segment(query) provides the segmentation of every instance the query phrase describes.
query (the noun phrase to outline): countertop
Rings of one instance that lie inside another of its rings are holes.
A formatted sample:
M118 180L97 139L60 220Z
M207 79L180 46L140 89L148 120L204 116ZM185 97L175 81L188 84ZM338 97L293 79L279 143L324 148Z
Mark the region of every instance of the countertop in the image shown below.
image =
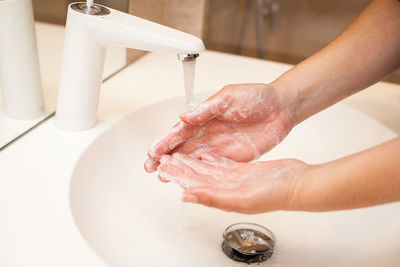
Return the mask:
M0 209L1 213L0 228L0 266L106 266L94 253L83 239L72 218L69 203L69 190L70 176L75 164L87 146L115 122L132 112L153 103L183 94L182 68L175 55L150 53L104 83L101 93L97 126L92 129L80 132L69 132L58 129L55 125L54 118L47 121L0 153ZM270 82L292 66L285 64L207 51L198 58L196 74L196 92L216 91L226 84L250 82ZM376 119L396 133L400 135L400 86L381 82L344 101L345 104L357 109ZM142 123L151 123L144 118Z

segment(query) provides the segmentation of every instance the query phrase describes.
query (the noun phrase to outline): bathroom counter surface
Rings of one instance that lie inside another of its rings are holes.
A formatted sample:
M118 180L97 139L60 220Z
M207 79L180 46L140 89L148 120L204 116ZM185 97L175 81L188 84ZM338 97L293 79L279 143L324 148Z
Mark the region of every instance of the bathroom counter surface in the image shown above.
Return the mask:
M14 120L7 117L1 112L0 113L0 147L35 125L41 121L55 110L57 98L57 91L60 77L61 65L63 54L64 39L65 27L61 25L52 24L40 22L36 22L35 25L37 46L41 75L44 103L45 103L46 115L42 118L31 120ZM112 47L107 50L103 77L108 77L118 70L126 64L126 48ZM0 91L0 111L2 107L2 97Z
M71 173L82 152L102 133L114 123L133 111L150 104L184 94L181 64L174 55L149 53L103 84L100 100L98 123L95 128L80 132L69 132L58 129L53 118L44 123L0 153L0 210L1 214L0 227L0 266L106 266L89 247L80 234L71 215L69 199L69 188ZM197 63L196 92L216 91L226 84L250 82L270 82L292 66L285 64L207 51L200 56ZM344 103L376 119L398 135L400 134L400 86L381 82L356 95L349 98ZM150 123L143 117L143 123Z

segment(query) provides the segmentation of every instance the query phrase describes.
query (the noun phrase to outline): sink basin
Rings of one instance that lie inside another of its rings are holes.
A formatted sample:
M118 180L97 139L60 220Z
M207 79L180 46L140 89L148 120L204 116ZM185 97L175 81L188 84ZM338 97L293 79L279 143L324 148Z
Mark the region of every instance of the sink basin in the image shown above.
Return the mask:
M236 222L254 222L265 226L273 231L277 239L276 249L272 258L259 265L263 266L400 266L400 202L355 210L315 213L282 211L250 216L226 212L197 205L181 203L181 190L175 183L164 184L158 181L156 174L148 174L143 169L143 163L146 157L147 149L151 142L173 125L184 107L183 97L168 100L137 110L115 124L96 139L81 156L74 169L70 187L70 203L75 222L86 241L99 257L112 266L248 266L233 261L225 256L221 250L222 234L226 227ZM359 151L393 138L395 134L374 120L342 104L337 104L304 122L293 130L281 144L260 160L294 157L310 163L321 163Z

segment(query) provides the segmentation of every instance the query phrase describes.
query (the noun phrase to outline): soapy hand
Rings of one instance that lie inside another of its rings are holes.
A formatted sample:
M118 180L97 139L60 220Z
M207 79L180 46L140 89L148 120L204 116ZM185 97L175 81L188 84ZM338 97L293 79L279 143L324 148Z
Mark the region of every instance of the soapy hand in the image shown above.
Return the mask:
M175 153L171 155L164 155L160 158L161 163L158 169L159 176L164 180L169 180L175 182L185 189L183 197L183 201L197 203L225 210L251 214L275 210L290 208L290 204L297 181L298 176L309 166L301 161L293 159L287 159L263 162L243 163L239 163L215 154L206 152L201 154L199 159L194 158L186 154L179 153Z
M213 152L239 162L249 162L271 149L285 138L294 125L291 118L290 103L284 93L274 90L271 86L264 84L239 84L237 85L228 85L194 110L181 115L181 121L168 132L153 144L148 153L149 157L145 164L145 169L149 172L156 171L161 155L178 152L188 154L198 158L202 152Z

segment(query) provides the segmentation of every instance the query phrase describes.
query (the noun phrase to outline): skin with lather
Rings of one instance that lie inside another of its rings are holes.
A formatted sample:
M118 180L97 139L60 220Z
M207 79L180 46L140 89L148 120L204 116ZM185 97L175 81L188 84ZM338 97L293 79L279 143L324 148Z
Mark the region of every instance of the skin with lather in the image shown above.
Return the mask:
M325 48L294 67L269 84L242 84L228 85L194 110L180 115L180 122L151 146L144 168L149 172L158 171L159 179L165 182L172 181L184 188L183 201L202 204L224 210L251 214L277 210L324 211L357 208L400 200L400 137L364 151L323 164L311 165L296 159L285 159L270 161L252 161L280 143L295 126L314 114L375 83L400 67L400 0L373 0L350 26Z

